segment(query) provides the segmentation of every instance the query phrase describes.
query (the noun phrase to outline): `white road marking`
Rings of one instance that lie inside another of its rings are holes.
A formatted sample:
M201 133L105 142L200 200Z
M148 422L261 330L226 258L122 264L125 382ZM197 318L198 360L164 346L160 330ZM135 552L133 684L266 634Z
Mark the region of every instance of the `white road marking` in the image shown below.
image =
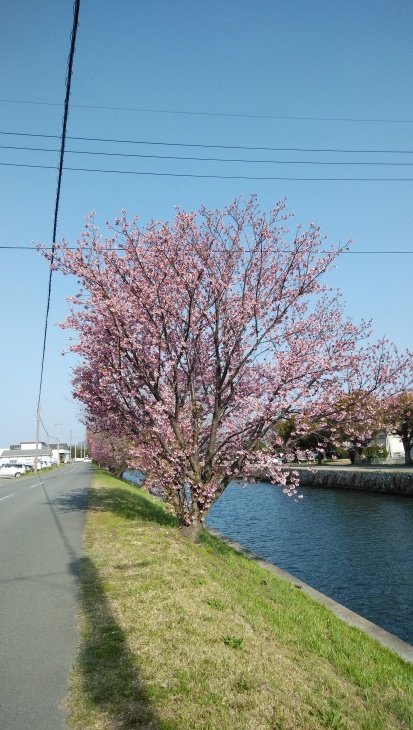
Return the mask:
M9 497L14 496L14 493L7 495L4 497L0 498L0 502L1 501Z

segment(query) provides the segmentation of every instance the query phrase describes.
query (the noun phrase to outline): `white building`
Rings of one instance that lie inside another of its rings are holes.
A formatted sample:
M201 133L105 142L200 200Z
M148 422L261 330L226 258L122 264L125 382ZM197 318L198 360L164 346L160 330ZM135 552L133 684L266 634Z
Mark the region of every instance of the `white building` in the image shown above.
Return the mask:
M22 442L18 445L11 445L9 449L4 449L0 456L0 464L6 464L23 463L25 464L34 465L37 457L38 464L45 467L70 462L70 451L67 444L55 444L49 445L44 442Z
M400 436L392 434L387 434L383 432L377 435L372 441L372 444L376 444L383 447L387 450L388 454L388 459L400 459L404 460L405 455L402 440Z

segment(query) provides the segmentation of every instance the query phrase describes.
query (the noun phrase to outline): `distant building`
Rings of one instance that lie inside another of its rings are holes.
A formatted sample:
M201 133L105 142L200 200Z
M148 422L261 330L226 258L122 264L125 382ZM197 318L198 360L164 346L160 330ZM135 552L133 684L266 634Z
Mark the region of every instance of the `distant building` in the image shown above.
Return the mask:
M36 447L36 442L31 442L22 442L18 445L11 445L9 449L4 449L0 456L0 463L5 464L22 463L34 466L36 459L43 466L51 466L55 464L70 463L70 451L67 444L53 444L49 445L44 442L38 442Z
M70 449L68 445L64 443L62 444L51 444L52 451L53 455L53 460L57 463L63 464L70 463Z
M404 460L405 455L402 440L400 436L392 434L381 432L373 439L371 443L383 447L387 450L388 455L387 459L400 459Z

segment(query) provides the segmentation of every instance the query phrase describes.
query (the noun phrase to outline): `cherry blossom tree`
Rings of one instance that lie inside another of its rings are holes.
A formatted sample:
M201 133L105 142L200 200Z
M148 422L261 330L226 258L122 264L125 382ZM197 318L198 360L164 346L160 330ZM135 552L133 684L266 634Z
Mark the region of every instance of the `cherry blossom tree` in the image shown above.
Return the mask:
M106 467L112 474L119 478L127 470L129 457L130 445L128 441L123 437L116 437L109 433L88 431L87 436L88 448L88 452L93 460L102 467Z
M71 298L72 310L63 326L78 333L69 348L81 358L73 373L74 394L85 406L89 426L129 442L128 467L145 470L148 484L159 491L176 512L183 533L196 541L208 510L233 478L250 480L262 473L294 494L298 479L292 472L283 471L274 456L277 438L275 425L295 415L297 429L311 421L321 423L333 412L339 422L338 403L343 402L356 383L359 390L370 357L374 359L384 344L372 345L369 323L355 324L344 315L339 293L327 289L322 279L343 249L327 243L316 224L291 234L285 229L287 218L283 202L264 215L254 196L248 200L237 200L222 211L201 209L198 214L177 210L173 223L152 222L141 229L137 217L128 222L125 210L103 238L92 214L74 251L66 241L56 247L51 264L53 268L77 277L82 290ZM353 411L360 423L364 405L361 398ZM384 385L388 371L384 357L379 385ZM273 449L256 448L272 439Z
M399 376L402 371L407 374L412 372L412 358L409 352L400 355L393 345L386 340L380 340L359 351L347 375L346 390L340 393L337 401L331 399L325 402L315 420L311 414L309 419L305 413L295 418L288 430L288 447L293 450L295 445L309 444L321 454L336 447L345 448L352 464L359 464L360 455L364 448L368 446L374 434L388 427L389 415L382 403L389 404L389 394L399 393Z

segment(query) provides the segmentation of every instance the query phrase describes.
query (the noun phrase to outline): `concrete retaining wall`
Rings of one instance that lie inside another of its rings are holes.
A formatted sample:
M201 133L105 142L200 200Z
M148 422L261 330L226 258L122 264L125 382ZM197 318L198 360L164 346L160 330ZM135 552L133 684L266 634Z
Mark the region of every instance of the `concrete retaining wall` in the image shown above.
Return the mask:
M359 629L396 653L407 662L413 663L413 646L359 615L308 585L304 583L299 579L250 551L246 548L223 535L210 527L205 527L209 532L249 559L254 561L263 568L271 572L281 578L286 580L321 604L325 606L335 613L340 619L349 625Z
M413 495L413 471L405 472L400 470L365 468L361 469L349 467L341 469L337 467L333 468L323 467L312 469L299 467L295 469L300 473L300 484L304 486L311 486L331 488L354 489L354 490L382 492L398 494Z

